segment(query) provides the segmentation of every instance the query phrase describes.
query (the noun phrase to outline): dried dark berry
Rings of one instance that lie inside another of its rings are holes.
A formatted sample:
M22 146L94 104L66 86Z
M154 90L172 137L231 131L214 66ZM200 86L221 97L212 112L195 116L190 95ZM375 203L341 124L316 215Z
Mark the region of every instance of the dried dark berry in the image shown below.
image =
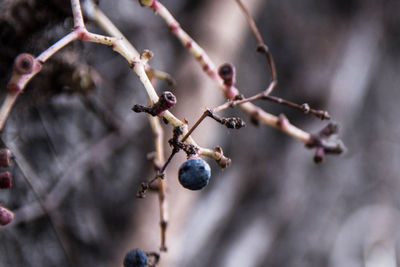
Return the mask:
M179 173L179 181L183 187L192 190L199 190L205 187L208 183L211 176L211 170L209 165L203 159L199 158L191 158L185 162L180 166Z
M123 261L124 267L145 267L147 263L147 257L146 253L139 249L134 249L130 251L125 255L124 262Z

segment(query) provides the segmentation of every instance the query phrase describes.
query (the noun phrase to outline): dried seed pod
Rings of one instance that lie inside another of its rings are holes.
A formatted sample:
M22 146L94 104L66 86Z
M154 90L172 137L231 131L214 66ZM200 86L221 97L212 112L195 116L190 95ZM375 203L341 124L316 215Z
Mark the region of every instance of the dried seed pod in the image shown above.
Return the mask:
M12 185L12 176L10 172L7 171L5 172L0 173L0 189L7 189L11 187Z

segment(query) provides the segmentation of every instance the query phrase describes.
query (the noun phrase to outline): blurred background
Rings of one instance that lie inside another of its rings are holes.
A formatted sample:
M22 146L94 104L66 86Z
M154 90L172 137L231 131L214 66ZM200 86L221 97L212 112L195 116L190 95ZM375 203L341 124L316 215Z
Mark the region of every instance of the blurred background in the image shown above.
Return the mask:
M185 160L182 154L174 158L167 170L169 221L167 235L168 252L161 254L160 266L260 267L264 266L399 267L400 183L400 129L398 125L400 90L400 0L345 0L242 0L253 15L276 63L279 83L273 94L298 103L308 102L314 108L328 110L333 120L340 124L340 136L349 150L342 156L328 156L320 166L312 162L313 153L300 142L266 125L255 126L239 109L229 110L220 115L243 117L248 127L238 130L229 130L208 120L194 133L195 140L204 147L221 146L233 164L223 171L211 160L212 178L208 186L200 192L190 192L177 183L177 168ZM29 85L13 110L1 135L3 144L13 151L16 160L10 170L15 178L13 188L0 191L0 203L15 212L15 222L0 229L0 266L121 266L125 253L133 247L147 251L158 251L160 244L158 198L154 193L143 199L135 198L140 183L154 176L152 165L145 157L154 150L154 141L148 118L130 111L133 104L146 104L146 95L143 87L124 59L105 46L74 42L45 64L43 70ZM102 1L99 6L139 50L148 49L154 52L151 67L166 71L176 79L177 85L171 89L164 81L157 84L158 91L172 90L179 100L172 112L192 125L205 109L224 102L222 95L159 17L132 0ZM265 58L255 53L256 43L243 16L234 0L170 1L162 2L176 16L182 27L204 47L217 66L229 61L237 67L237 86L245 96L250 96L266 88L270 78ZM14 58L21 52L38 54L70 31L72 24L69 0L0 0L0 89L4 96ZM259 101L258 105L275 115L284 113L292 123L311 133L317 132L328 123L276 104ZM173 129L167 125L165 129L166 150ZM89 31L104 33L95 23L88 22ZM38 199L44 203L45 212Z

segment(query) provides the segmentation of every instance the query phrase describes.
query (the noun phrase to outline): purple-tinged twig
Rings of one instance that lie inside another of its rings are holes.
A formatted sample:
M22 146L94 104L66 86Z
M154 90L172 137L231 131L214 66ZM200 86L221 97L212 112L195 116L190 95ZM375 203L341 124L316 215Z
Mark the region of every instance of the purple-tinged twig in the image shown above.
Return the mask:
M228 108L237 106L247 102L252 102L259 99L264 100L272 101L272 102L288 106L292 108L298 109L306 114L311 114L322 120L329 120L330 116L328 112L324 110L318 110L310 108L309 104L305 103L301 104L302 105L280 98L275 96L265 95L265 91L256 95L246 98L236 97L239 98L227 102L215 108L213 112L218 112Z
M139 2L142 6L150 8L164 19L168 26L170 30L181 42L184 47L186 47L199 63L204 71L208 75L213 79L219 80L222 85L223 82L217 73L217 69L212 61L202 48L183 30L178 22L166 8L166 7L156 0L139 0ZM222 87L219 88L223 91Z
M2 131L6 120L14 104L18 97L23 91L28 83L35 75L41 71L43 65L47 60L61 49L73 41L78 40L100 43L108 45L111 45L116 41L112 38L99 35L88 32L84 26L79 1L77 0L71 0L74 18L74 27L73 31L66 35L35 58L32 55L24 53L19 55L15 60L13 73L11 78L7 85L8 91L5 99L0 109L0 131Z
M260 99L272 101L272 102L288 106L292 108L298 109L306 114L311 114L323 120L330 119L330 117L327 111L311 109L308 103L304 103L300 105L296 103L277 97L269 95L275 85L274 82L271 82L268 88L262 92L250 97L244 99L242 95L236 95L234 99L214 109L215 113L229 107L233 107L247 102L251 102ZM231 87L235 85L236 76L235 73L235 67L231 64L228 63L221 65L218 71L219 76L223 79L225 87Z
M85 27L82 12L81 7L80 0L71 0L71 6L73 14L74 22L74 28L83 27L81 28Z

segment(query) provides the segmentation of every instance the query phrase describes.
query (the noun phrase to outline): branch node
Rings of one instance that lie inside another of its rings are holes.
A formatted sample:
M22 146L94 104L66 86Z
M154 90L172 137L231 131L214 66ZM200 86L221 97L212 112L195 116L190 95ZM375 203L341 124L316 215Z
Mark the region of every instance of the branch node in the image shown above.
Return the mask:
M146 62L150 60L154 55L155 54L151 51L147 49L146 49L142 51L140 55L140 59L146 61Z
M278 117L278 119L276 123L277 127L283 129L287 128L288 123L289 125L289 121L288 119L284 114L280 114Z
M137 192L137 197L140 198L144 198L146 196L146 192L148 191L150 187L149 183L145 182L142 182L139 187L139 188Z
M335 123L330 123L321 130L316 134L311 135L310 140L306 144L306 148L315 148L316 150L314 156L314 162L318 163L322 162L325 154L340 154L347 150L342 141L337 137L338 129L338 125Z
M256 49L256 50L258 53L262 53L266 54L269 53L269 49L267 45L265 44L259 44Z
M216 156L215 160L218 165L223 169L227 168L231 163L231 159L225 156L224 156L222 148L219 146L217 146L212 149L215 151Z
M309 113L311 108L310 107L308 103L303 103L301 106L301 108L304 113L304 114L308 114Z

